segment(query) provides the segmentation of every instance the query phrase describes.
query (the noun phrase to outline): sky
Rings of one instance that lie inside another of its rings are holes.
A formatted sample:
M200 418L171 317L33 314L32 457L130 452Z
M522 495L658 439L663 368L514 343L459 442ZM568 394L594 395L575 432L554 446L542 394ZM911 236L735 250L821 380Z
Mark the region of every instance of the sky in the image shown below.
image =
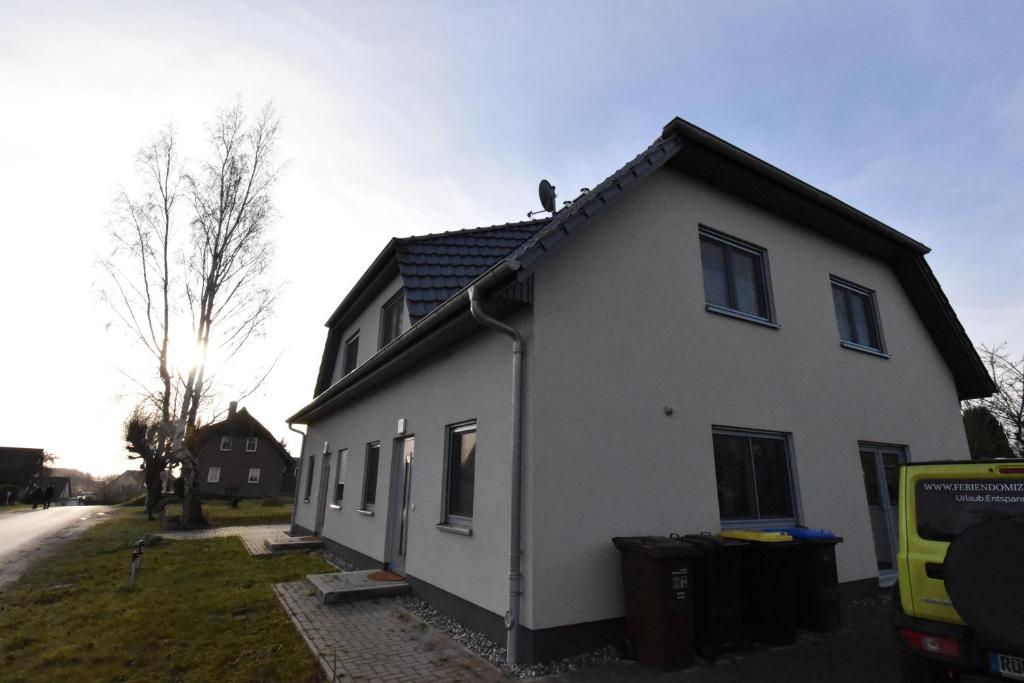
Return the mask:
M1024 351L1024 190L1024 3L1016 2L516 2L30 2L0 1L0 445L44 448L58 456L58 464L102 475L137 467L125 457L119 428L136 399L137 354L97 293L105 284L96 262L109 253L113 205L120 188L135 188L134 153L165 124L174 123L187 158L203 158L206 124L217 110L239 100L251 113L271 100L282 118L280 155L287 165L274 194L276 256L271 276L285 287L268 331L231 375L239 387L278 359L268 380L242 404L297 453L301 439L283 421L311 398L325 335L324 321L390 238L524 219L537 206L536 183L546 177L560 188L592 187L649 144L678 115L931 246L930 262L973 342Z

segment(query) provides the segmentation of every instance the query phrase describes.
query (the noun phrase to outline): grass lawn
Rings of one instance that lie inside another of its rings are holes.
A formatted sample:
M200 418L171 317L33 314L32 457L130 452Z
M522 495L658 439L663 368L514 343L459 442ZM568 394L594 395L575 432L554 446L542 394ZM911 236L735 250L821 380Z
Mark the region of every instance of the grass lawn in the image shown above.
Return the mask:
M16 504L0 506L0 514L8 512L13 512L17 511L31 508L31 504L27 503L16 503Z
M319 681L318 667L272 592L271 583L298 580L308 574L332 569L314 553L251 558L236 537L194 541L168 541L146 549L134 590L126 588L132 542L156 530L156 522L147 522L141 510L121 509L115 519L92 528L29 571L0 595L0 679L6 682L72 680L109 681Z
M266 524L286 524L290 522L292 505L290 501L277 505L265 505L259 500L242 500L237 508L232 508L227 501L204 501L203 510L206 517L211 526L259 525ZM180 515L180 505L167 505L166 512L168 519L175 518Z

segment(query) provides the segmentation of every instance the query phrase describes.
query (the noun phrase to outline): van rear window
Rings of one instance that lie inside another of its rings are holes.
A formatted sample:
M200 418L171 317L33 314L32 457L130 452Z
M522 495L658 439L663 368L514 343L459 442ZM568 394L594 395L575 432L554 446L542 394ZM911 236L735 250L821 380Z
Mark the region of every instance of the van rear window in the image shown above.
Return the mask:
M924 479L916 482L917 532L920 537L928 540L949 541L968 528L984 521L1009 518L1024 520L1024 480L940 479Z

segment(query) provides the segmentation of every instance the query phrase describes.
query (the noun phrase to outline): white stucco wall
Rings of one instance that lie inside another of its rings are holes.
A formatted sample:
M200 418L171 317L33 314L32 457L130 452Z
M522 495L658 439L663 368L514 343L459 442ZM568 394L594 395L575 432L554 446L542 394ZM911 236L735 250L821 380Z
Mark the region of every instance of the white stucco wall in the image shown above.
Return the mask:
M360 335L357 357L357 366L363 363L376 354L379 349L380 333L380 316L382 306L390 300L403 286L401 277L397 276L367 305L354 321L346 327L341 337L335 364L331 379L332 384L343 376L345 342L358 331ZM403 332L409 329L410 323L407 306L403 303L403 319L402 328Z
M311 502L297 501L296 523L310 530L314 526L323 443L328 442L331 453L331 480L333 488L338 449L350 449L343 509L326 509L323 536L380 561L385 561L389 491L398 418L407 418L407 434L416 438L411 490L406 572L502 616L507 608L508 517L509 499L509 447L511 400L511 344L505 336L483 331L397 380L309 427L300 488L305 486L305 469L310 454L318 455ZM446 426L471 419L478 421L472 536L457 535L437 529L441 513ZM370 518L357 513L364 477L366 443L381 441L381 451L375 515Z
M537 629L622 615L619 560L611 536L720 529L712 441L712 424L791 433L802 523L832 529L846 539L837 549L841 582L878 575L858 452L859 440L907 445L911 459L966 458L967 448L952 377L890 268L673 171L664 168L540 263L535 274L534 332L527 349L529 429L526 474L535 522L528 548L533 593L524 622ZM778 330L706 312L698 237L698 223L767 248ZM875 290L889 360L840 347L829 279L830 273Z

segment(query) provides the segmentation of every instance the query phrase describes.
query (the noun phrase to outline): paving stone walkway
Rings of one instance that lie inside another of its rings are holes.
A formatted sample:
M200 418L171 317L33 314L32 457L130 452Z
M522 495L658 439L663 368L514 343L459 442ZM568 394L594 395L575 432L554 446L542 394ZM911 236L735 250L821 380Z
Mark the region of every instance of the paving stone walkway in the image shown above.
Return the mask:
M507 680L500 670L400 607L393 599L375 599L328 605L319 602L312 587L305 582L275 584L274 590L297 629L320 663L329 681L384 681L400 683L418 681L498 681Z
M170 540L195 540L235 536L239 537L250 555L259 556L272 554L264 542L268 539L272 541L286 538L290 526L286 525L263 525L218 527L187 531L170 531L159 534Z

